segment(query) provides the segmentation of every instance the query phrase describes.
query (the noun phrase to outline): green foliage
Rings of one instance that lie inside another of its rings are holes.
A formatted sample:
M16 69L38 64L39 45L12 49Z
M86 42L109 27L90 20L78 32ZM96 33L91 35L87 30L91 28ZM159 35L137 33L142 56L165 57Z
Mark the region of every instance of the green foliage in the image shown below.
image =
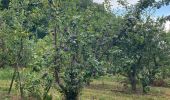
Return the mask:
M0 80L7 80L11 79L12 75L12 71L11 68L7 68L3 69L0 69Z
M53 79L51 75L46 73L42 74L39 74L30 70L30 71L25 72L24 70L21 74L21 80L22 82L21 87L22 87L24 92L24 96L25 98L32 97L39 100L52 100L51 96L48 94L50 87L51 89L52 81ZM19 88L19 84L16 84L16 88Z
M10 0L1 0L0 5L1 9L3 10L4 9L8 9L9 7Z
M33 96L39 99L52 98L48 94L52 81L51 74L53 74L57 86L60 93L64 95L66 100L76 100L84 86L91 82L92 79L112 73L115 74L121 74L129 78L133 90L135 90L137 82L139 79L143 87L143 91L146 92L149 90L148 85L152 84L154 79L167 76L163 73L170 71L169 64L169 39L166 37L169 35L164 32L162 27L164 20L163 18L153 20L146 10L149 7L160 7L164 5L168 5L169 1L167 0L160 2L153 0L140 0L135 6L129 6L125 1L119 0L119 3L125 6L127 12L121 17L116 15L111 12L111 6L109 0L105 0L104 6L92 3L92 0L43 0L10 0L1 0L0 25L0 67L10 66L14 67L18 74L16 78L17 84L20 91L23 89L24 94L28 96ZM46 77L37 76L36 72L40 72L44 69L51 70L47 73L42 73L45 75L49 73L51 76L44 76ZM31 71L28 73L24 73L19 76L20 71L24 67L30 67Z
M153 81L158 73L162 71L162 67L166 66L166 62L168 62L168 58L169 52L169 43L166 39L167 34L163 31L162 19L153 20L150 15L147 15L148 12L143 10L143 8L138 8L138 9L143 11L141 12L136 14L136 10L131 9L127 10L128 12L124 19L125 20L122 28L120 32L121 36L120 43L120 47L124 56L123 67L124 65L122 72L124 73L125 72L131 82L132 87L135 91L135 87L136 81L137 79L141 79L142 84L145 92L145 86L151 85ZM145 16L141 15L143 14L147 14ZM166 58L164 60L160 60L164 58ZM138 6L138 5L139 4L135 5ZM146 2L148 1L143 1Z

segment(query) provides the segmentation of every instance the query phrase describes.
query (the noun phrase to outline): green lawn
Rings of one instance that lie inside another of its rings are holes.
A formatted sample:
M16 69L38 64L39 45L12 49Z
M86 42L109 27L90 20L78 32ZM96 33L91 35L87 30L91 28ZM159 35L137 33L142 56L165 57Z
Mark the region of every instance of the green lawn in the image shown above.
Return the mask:
M127 89L126 90L123 86L119 81L123 78L121 77L116 76L114 77L110 77L106 76L99 79L95 80L94 79L90 86L85 87L82 92L80 98L80 100L170 100L170 88L160 87L151 87L151 91L147 94L142 94L140 89L137 93L132 93L131 94L130 89L129 85ZM1 76L0 77L0 100L19 100L19 93L15 88L15 86L13 87L11 95L7 95L8 87L9 89L10 79L12 71L8 71L10 69L2 71L0 71L0 75L3 75ZM52 88L49 94L51 94L52 95L54 100L61 100L61 96L59 94L56 89ZM7 76L1 74L6 73ZM7 71L10 73L5 72ZM31 98L30 100L32 100Z

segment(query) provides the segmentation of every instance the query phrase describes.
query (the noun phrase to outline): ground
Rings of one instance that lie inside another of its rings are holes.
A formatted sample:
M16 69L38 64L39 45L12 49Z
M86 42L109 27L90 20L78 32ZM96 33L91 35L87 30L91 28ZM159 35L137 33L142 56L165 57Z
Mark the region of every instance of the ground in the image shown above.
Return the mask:
M105 76L101 78L97 79L94 79L92 83L88 86L85 87L81 93L80 100L170 100L170 88L166 87L151 87L151 89L149 93L147 94L143 94L139 88L136 93L132 93L130 90L130 88L129 84L126 88L121 82L122 78L123 77L115 75L117 76ZM8 69L2 70L1 68L0 75L0 100L19 100L20 96L18 91L16 90L15 85L12 89L12 93L9 95L7 94L10 82L10 78L12 74L12 71L8 71ZM52 88L49 94L50 94L53 96L53 100L61 100L61 96L59 94L56 89ZM31 98L29 98L29 100L34 100ZM138 88L140 87L139 85Z

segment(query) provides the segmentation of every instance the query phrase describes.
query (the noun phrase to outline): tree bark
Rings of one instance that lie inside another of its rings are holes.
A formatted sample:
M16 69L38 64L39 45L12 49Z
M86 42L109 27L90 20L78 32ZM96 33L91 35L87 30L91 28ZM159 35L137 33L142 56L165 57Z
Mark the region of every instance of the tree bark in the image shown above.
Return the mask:
M63 91L64 87L61 83L60 81L59 70L59 66L57 65L58 61L57 63L58 59L57 56L60 54L58 52L60 51L58 49L60 48L57 48L57 29L55 26L54 31L54 35L53 33L54 41L53 39L54 43L54 45L53 43L55 51L54 62L55 69L54 70L55 81L58 86L59 86Z
M131 86L132 91L136 91L137 79L136 80L137 72L137 67L139 67L142 57L143 56L140 56L137 61L136 63L131 65L131 71L130 69L131 72L129 74L129 78Z
M16 69L13 74L13 75L10 86L8 93L9 95L11 92L11 91L13 84L16 74Z
M132 91L136 91L136 82L137 84L136 79L136 66L134 65L133 64L131 68L132 70L131 71L133 72L130 72L129 77L130 82Z
M6 56L6 55L3 54L3 56L0 63L0 68L4 68L4 66L6 63L5 64L6 60L5 62L6 58L5 60ZM6 51L5 48L5 44L4 39L1 39L1 41L0 48L1 48L3 53L7 52Z

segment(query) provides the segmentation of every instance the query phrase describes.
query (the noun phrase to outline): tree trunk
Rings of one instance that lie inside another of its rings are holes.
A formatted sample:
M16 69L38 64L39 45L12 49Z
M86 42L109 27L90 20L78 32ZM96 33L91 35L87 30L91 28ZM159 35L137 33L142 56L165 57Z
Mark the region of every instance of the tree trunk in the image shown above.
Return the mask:
M139 67L141 59L142 59L142 56L140 56L137 61L136 63L131 65L131 71L130 69L131 72L129 74L129 78L131 86L132 91L136 91L136 87L137 81L136 77L137 75L137 67Z
M23 44L23 38L21 38L20 43L20 49L17 56L17 64L16 62L17 66L16 64L17 76L18 74L17 78L18 76L19 86L21 96L21 100L25 99L24 98L24 94L22 85L21 78L19 70L19 67L20 69L22 65L21 60L22 62L22 57L23 47L24 49Z
M136 91L136 67L134 63L132 66L131 64L131 68L129 74L128 72L128 77L130 82L131 88L132 91Z
M16 74L16 69L13 74L13 75L10 86L8 93L9 94L10 94L13 84Z
M21 77L19 72L19 68L17 63L17 76L18 74L17 78L18 76L19 86L21 97L22 100L24 98L23 87L22 89Z
M58 62L57 61L58 52L57 43L57 30L55 26L54 31L54 45L55 53L54 60L55 70L54 70L56 82L58 84L60 84L59 73L59 69L57 65Z
M135 77L132 77L131 81L132 91L136 91L136 81Z
M143 93L147 93L146 88L147 85L142 85L143 91Z
M58 46L57 41L57 29L55 26L53 36L53 43L54 41L53 45L55 50L54 63L55 68L54 69L54 75L56 84L57 84L63 91L64 87L60 81L59 70L60 72L59 67L61 65L58 65L59 61L58 63L58 58L59 52L58 54L59 50L57 49L60 49L56 46Z
M4 52L6 52L5 47L5 43L3 39L1 39L0 44L0 50L1 48L3 53L4 53L2 59L1 60L0 64L0 68L4 68L4 66L6 63L5 64L6 60L5 62L6 58L6 55L5 56L4 54L7 54Z
M65 100L78 100L78 96L79 94L72 91L71 93L71 91L65 94Z
M136 91L136 83L137 85L136 77L136 71L137 70L133 69L129 76L129 78L131 86L132 91Z

